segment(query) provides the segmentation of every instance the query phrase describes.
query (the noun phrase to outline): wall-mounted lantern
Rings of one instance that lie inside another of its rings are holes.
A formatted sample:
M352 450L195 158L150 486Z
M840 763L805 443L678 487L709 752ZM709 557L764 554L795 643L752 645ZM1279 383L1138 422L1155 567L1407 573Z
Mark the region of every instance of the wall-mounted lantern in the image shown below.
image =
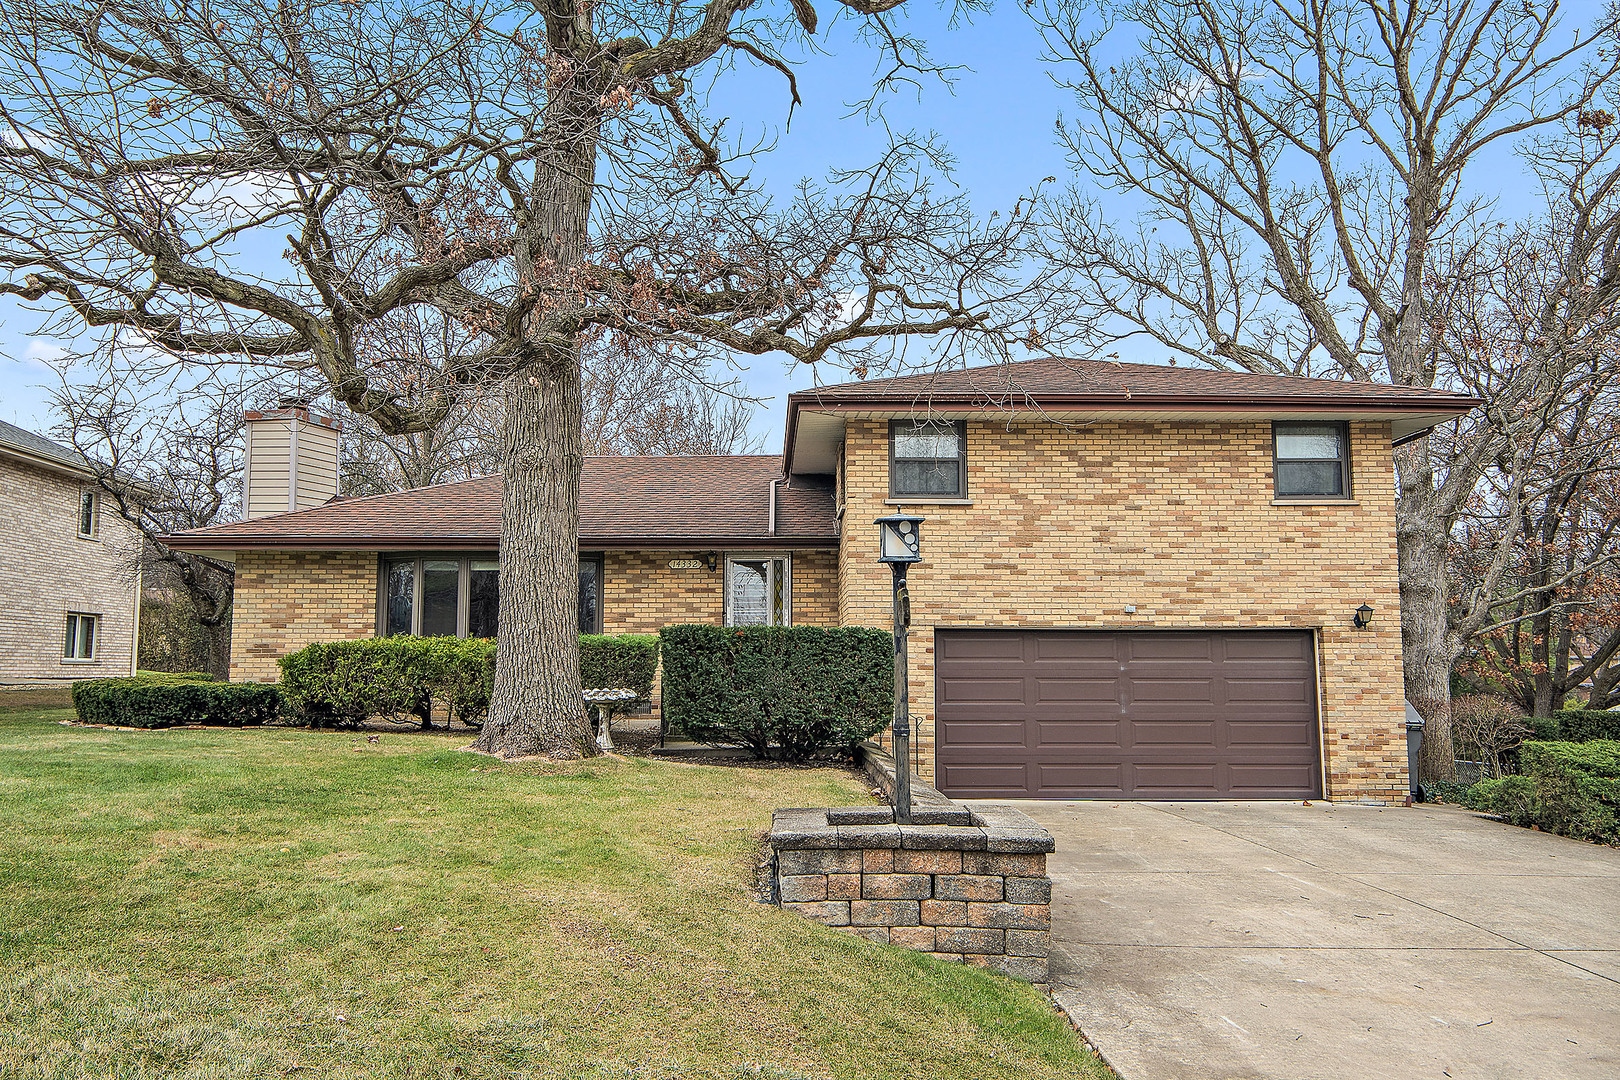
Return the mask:
M1357 629L1365 629L1370 625L1374 611L1372 607L1364 603L1356 609L1354 617L1354 624Z

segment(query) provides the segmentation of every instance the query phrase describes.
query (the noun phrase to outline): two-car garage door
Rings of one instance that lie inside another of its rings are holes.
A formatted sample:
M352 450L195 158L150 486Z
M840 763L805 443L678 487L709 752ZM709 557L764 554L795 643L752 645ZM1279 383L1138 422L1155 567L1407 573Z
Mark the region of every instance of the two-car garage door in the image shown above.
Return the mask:
M1266 799L1311 797L1321 793L1313 636L1307 631L1020 631L938 630L935 643L938 787L947 794L968 798Z

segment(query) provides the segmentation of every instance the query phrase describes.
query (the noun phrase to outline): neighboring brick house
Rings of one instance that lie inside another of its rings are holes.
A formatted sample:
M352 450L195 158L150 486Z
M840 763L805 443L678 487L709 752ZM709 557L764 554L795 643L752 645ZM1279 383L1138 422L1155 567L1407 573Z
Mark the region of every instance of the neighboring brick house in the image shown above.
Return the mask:
M1099 362L1043 360L825 387L790 395L783 457L588 459L582 484L581 622L608 633L647 632L681 621L889 625L889 570L877 562L875 518L901 510L922 515L923 561L910 569L913 622L910 680L918 774L962 797L1271 798L1402 799L1407 791L1392 448L1479 404L1467 396L1404 387ZM395 632L486 632L493 620L500 484L491 477L245 521L175 537L175 545L237 560L234 677L272 680L277 657L313 639Z
M0 685L45 685L84 678L131 674L134 670L136 589L128 559L138 543L133 532L117 514L103 510L93 476L84 459L73 450L0 421L0 531L5 553L0 563Z

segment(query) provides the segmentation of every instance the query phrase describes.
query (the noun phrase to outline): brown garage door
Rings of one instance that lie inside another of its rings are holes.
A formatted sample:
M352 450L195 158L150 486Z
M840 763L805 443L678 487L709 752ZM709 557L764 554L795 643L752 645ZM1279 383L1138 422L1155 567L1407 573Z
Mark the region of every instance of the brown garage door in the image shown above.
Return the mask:
M938 787L956 797L1195 799L1303 798L1320 794L1313 643L1308 632L1234 631L940 631L936 632L936 715L938 723Z

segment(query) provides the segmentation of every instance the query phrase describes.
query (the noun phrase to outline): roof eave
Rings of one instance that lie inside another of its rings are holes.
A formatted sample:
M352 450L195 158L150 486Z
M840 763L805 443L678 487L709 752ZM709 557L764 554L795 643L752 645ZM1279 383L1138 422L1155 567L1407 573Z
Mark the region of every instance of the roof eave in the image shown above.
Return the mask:
M914 409L924 400L930 409L977 411L989 409L1089 409L1101 412L1134 412L1182 409L1193 411L1275 412L1281 409L1296 412L1362 410L1387 414L1418 414L1451 413L1460 416L1485 403L1481 398L1446 393L1435 397L1394 399L1381 395L1310 397L1294 395L1270 395L1260 396L1137 394L1127 398L1090 395L1028 394L998 398L988 393L927 395L917 393L895 394L827 395L815 391L799 391L788 395L783 455L784 473L792 476L799 414L806 405L823 412Z
M20 460L26 463L52 472L69 475L79 479L93 479L95 474L87 467L74 465L60 460L33 453L15 444L0 442L0 454Z

